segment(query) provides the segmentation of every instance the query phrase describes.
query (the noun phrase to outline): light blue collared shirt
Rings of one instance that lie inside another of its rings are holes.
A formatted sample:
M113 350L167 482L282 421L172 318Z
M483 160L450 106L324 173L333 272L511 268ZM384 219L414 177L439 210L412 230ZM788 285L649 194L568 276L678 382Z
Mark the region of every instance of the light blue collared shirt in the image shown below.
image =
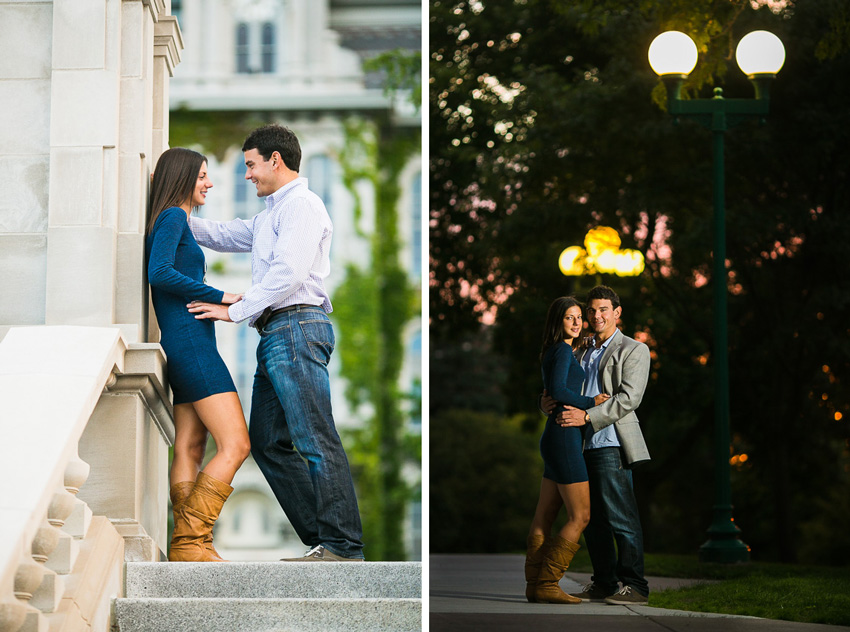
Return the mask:
M598 349L594 346L584 354L581 365L585 372L585 378L583 394L590 397L594 397L601 393L599 377L600 363L602 357L609 344L616 336L621 335L620 330L616 329L613 335L608 338ZM610 425L595 433L591 424L587 424L585 434L585 449L593 449L607 447L619 447L620 443L613 424Z
M330 314L332 306L323 282L330 272L329 254L333 229L330 218L321 199L308 189L307 178L299 177L265 198L266 209L250 219L235 219L229 222L217 222L190 216L189 225L198 244L220 252L252 252L252 286L245 293L243 299L228 308L229 317L236 323L248 319L251 326L267 307L278 309L296 304L318 305Z

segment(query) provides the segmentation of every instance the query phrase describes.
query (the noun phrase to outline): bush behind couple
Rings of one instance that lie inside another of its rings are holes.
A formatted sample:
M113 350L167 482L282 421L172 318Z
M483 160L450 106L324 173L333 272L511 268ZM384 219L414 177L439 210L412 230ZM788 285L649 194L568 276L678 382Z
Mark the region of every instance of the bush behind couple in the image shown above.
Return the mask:
M207 192L212 188L205 156L189 149L173 148L162 153L152 175L146 239L147 270L173 397L176 435L170 477L175 526L168 553L170 561L223 561L212 544L212 528L233 488L229 485L241 465L251 452L301 541L310 548L304 557L285 561L363 561L362 527L348 461L333 420L327 365L336 342L328 315L333 309L323 282L330 270L329 254L333 227L324 204L300 175L301 149L297 138L288 128L269 124L250 133L243 146L247 178L255 184L258 197L265 198L266 209L251 218L220 222L194 217L191 212L205 204ZM214 327L215 320L238 323L246 321L260 334L249 429L232 379L217 350ZM251 252L252 284L243 294L227 293L204 284L205 260L199 244L219 252ZM208 434L212 434L218 451L201 471Z

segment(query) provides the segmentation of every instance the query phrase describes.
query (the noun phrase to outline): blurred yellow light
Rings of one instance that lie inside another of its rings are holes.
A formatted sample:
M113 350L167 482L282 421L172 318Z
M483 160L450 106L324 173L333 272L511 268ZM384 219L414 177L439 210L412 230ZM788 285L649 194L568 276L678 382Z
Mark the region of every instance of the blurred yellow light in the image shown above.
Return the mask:
M740 455L739 461L742 463L746 462L748 459L748 455L744 453Z
M644 257L639 251L630 249L618 251L617 256L617 274L620 276L635 276L639 274L644 270L645 264Z
M571 276L575 276L582 275L585 271L582 261L587 253L579 246L571 246L563 251L559 258L559 268L564 275Z
M829 367L828 365L824 365L822 366L822 370L824 373L828 373L829 371Z
M620 249L621 241L620 237L616 230L610 227L599 226L589 230L584 240L585 250L577 246L572 246L564 250L559 257L559 268L564 275L573 276L598 273L613 274L620 276L637 276L644 270L645 262L642 254L639 250Z
M595 255L591 254L595 268L602 273L617 273L617 258L616 253L612 250L604 250Z
M834 418L836 421L840 421L843 417L842 413L841 412L837 412L834 414Z
M585 248L590 256L594 258L599 257L604 251L609 250L615 251L619 249L621 244L621 240L616 230L610 227L603 226L599 226L588 231L584 241Z

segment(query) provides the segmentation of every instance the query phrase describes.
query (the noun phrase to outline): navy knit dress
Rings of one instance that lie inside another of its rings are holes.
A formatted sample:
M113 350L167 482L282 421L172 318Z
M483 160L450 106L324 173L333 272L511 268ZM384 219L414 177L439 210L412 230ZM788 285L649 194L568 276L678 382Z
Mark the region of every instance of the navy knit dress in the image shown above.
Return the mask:
M544 477L559 484L566 484L589 481L582 451L582 435L583 427L561 427L554 418L564 408L558 405L549 416L539 445L544 462ZM594 407L594 399L580 394L585 373L574 355L570 346L564 342L560 342L547 349L542 362L542 369L544 386L549 395L561 404L566 404L584 410Z
M204 284L205 257L190 231L185 210L178 207L171 207L161 212L146 242L147 269L153 303L161 334L161 344L167 357L168 380L172 388L174 405L194 402L214 394L237 391L227 368L217 351L213 319L198 320L185 306L193 300L221 304L224 292Z

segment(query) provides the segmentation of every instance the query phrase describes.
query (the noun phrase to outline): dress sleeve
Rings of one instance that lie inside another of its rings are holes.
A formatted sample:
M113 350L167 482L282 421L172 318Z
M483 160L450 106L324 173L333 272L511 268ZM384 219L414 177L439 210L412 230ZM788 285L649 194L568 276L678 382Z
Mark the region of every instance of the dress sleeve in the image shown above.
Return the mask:
M148 280L151 286L182 297L188 301L200 301L214 303L221 303L224 292L193 279L177 271L174 266L178 244L186 227L185 216L181 216L182 213L167 210L162 213L154 229L150 257L148 263Z
M582 395L574 390L567 388L567 381L571 367L577 364L570 347L565 344L559 344L555 347L552 368L552 376L551 383L553 391L550 395L559 402L584 410L594 407L594 398Z

